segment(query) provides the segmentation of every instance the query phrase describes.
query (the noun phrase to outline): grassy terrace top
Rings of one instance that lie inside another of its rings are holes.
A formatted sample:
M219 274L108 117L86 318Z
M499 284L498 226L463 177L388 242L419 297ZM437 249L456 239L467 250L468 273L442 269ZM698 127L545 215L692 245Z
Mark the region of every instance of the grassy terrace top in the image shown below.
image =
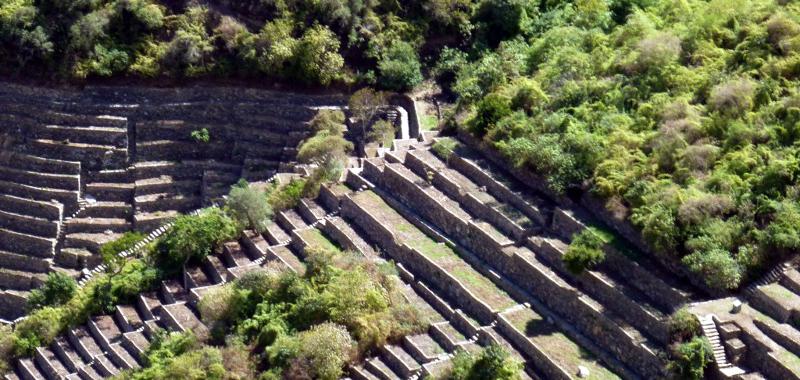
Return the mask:
M566 369L576 368L580 365L589 368L591 374L586 379L595 380L601 380L620 379L616 375L607 369L590 353L583 349L557 329L533 310L526 308L502 314L517 330L522 332L541 349L550 358Z
M508 294L502 290L458 256L454 250L444 244L433 240L404 218L400 214L387 204L375 193L371 191L364 191L354 195L353 200L362 207L370 212L380 220L382 225L385 226L393 232L399 243L404 243L419 251L432 261L446 270L460 281L463 285L491 307L497 310L502 310L515 304Z

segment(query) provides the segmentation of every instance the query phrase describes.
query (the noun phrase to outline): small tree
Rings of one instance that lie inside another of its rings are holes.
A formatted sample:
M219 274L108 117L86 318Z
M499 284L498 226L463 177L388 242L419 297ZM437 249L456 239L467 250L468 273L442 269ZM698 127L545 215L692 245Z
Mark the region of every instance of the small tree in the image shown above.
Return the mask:
M493 344L486 348L476 357L469 354L465 351L460 351L453 360L453 368L450 374L445 378L448 380L516 380L521 378L522 363L512 358L508 352L498 345Z
M351 113L361 128L361 136L364 137L367 133L367 127L379 112L381 106L386 104L386 95L382 92L376 91L368 87L366 87L357 91L349 98L348 107Z
M229 213L234 220L241 226L253 229L257 232L261 233L265 231L269 222L273 215L273 211L267 200L266 194L258 189L253 187L244 180L242 180L232 187L227 198L226 205Z
M495 93L491 93L482 99L477 105L475 117L470 121L473 133L481 137L499 121L512 113L509 99L502 95Z
M317 165L319 173L316 177L322 180L332 180L338 178L343 168L347 158L347 153L353 150L353 144L344 138L343 133L345 126L341 123L344 119L344 115L339 111L327 111L323 110L312 120L311 125L316 131L315 135L301 142L298 154L298 160L302 162Z
M387 147L391 146L393 139L395 138L396 132L395 126L391 123L385 120L379 120L373 124L371 129L367 136L368 141L380 143Z
M59 306L65 304L74 296L77 291L77 284L73 278L61 272L51 272L41 287L32 291L29 297L27 306L29 310L35 310L47 306Z
M288 364L287 373L292 374L288 378L305 378L329 380L335 380L342 376L344 365L349 362L354 352L354 343L350 335L344 327L333 323L323 323L301 333L296 337L287 337L279 340L272 349L273 352L280 352L285 355L287 351L290 352L294 351L294 357Z

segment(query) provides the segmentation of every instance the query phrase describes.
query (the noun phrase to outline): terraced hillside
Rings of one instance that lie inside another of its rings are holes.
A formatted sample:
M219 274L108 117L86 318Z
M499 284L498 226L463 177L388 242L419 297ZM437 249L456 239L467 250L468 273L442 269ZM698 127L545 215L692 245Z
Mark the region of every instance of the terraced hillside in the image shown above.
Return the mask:
M345 184L326 186L316 200L305 199L294 209L280 212L263 236L247 230L239 242L229 242L221 255L209 257L201 267L187 269L181 279L165 282L158 293L142 295L137 305L121 305L114 316L97 317L47 348L39 349L35 357L19 361L11 378L106 377L126 368L136 368L154 328L204 330L194 305L207 289L238 277L243 272L271 262L299 272L304 270L303 258L306 246L331 245L355 251L374 260L392 260L398 265L407 298L432 321L427 331L384 346L379 353L349 370L354 379L398 379L438 373L448 366L453 351L499 343L525 363L525 376L543 379L575 378L581 367L593 378L658 378L666 376L667 315L693 298L689 292L642 258L635 261L612 250L602 266L578 276L564 269L561 257L572 233L585 227L583 219L538 197L473 152L463 150L443 161L424 143L388 153L384 158L365 160L362 168L350 169Z
M159 328L203 334L209 329L199 318L198 301L212 288L232 281L247 272L266 265L304 273L307 248L317 246L355 251L372 261L394 261L399 271L404 296L431 322L425 332L391 342L347 371L352 379L409 379L445 372L456 350L476 351L496 342L525 364L524 376L535 379L612 378L645 379L668 377L669 315L685 305L697 316L713 350L712 374L726 378L800 378L797 314L800 310L800 275L792 265L781 267L743 293L741 310L732 309L734 298L708 300L643 255L624 245L604 246L605 261L577 275L567 269L562 259L574 234L595 223L579 209L566 209L545 198L463 143L450 153L432 148L432 133L419 138L400 140L382 158L360 159L360 165L347 171L344 183L324 186L316 199L304 199L293 209L279 212L263 234L247 231L199 265L185 268L181 277L163 281L158 291L140 295L135 304L117 306L115 314L96 316L16 363L6 379L99 379L143 365L143 354ZM131 229L154 230L172 216L211 204L241 177L255 182L291 168L294 150L317 106L341 105L343 100L334 96L298 96L246 90L215 90L215 98L203 96L203 90L126 92L124 96L99 87L76 94L8 87L0 90L2 141L0 168L0 260L3 290L0 307L11 319L21 314L25 295L51 270L71 271L96 264L100 245ZM197 141L190 132L207 129L209 142Z
M78 91L60 91L3 84L0 93L0 319L13 319L21 315L27 291L41 283L44 274L55 269L72 273L97 264L100 245L129 230L149 231L175 215L209 204L227 192L230 185L240 179L258 180L267 178L294 159L296 146L306 133L305 123L313 117L317 106L340 106L345 101L339 96L321 96L221 88L200 88L179 90L88 88ZM207 130L208 142L201 137Z

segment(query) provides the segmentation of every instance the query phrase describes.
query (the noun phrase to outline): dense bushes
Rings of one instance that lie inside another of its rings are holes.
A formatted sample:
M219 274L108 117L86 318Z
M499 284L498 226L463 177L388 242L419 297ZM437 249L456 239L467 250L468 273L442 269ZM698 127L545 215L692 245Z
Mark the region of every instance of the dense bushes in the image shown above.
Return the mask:
M77 291L77 283L72 277L60 272L53 272L48 274L47 279L41 287L32 291L27 301L29 310L35 310L47 306L57 306L65 304L74 296Z
M477 354L472 354L460 349L452 360L453 365L451 370L442 377L443 380L516 380L521 378L522 364L516 360L510 357L509 353L501 347L497 345L491 345Z
M268 267L263 270L251 272L232 283L219 287L201 301L199 307L202 319L212 328L212 337L219 342L227 336L236 336L252 347L253 352L265 352L260 362L274 378L289 374L291 378L315 378L338 379L345 364L357 359L360 355L389 341L419 330L427 324L407 302L399 290L396 274L387 267L377 265L353 254L313 249L309 249L306 256L307 267L305 275L300 276L282 267Z
M200 380L204 379L223 380L239 380L255 378L255 372L246 350L241 344L234 342L220 348L202 345L190 332L182 333L167 333L161 330L156 335L144 355L145 367L136 371L127 371L120 374L119 379L143 380L184 379Z
M446 35L455 42L467 38L473 28L471 18L475 0L426 0L406 2L325 2L306 0L287 2L232 1L224 0L220 3L177 5L165 0L131 0L55 1L11 0L0 5L0 72L21 74L52 73L59 77L76 79L129 75L144 77L263 76L273 79L312 85L345 84L360 80L369 84L376 81L387 88L401 90L410 88L421 81L421 65L417 51L427 35Z
M765 0L730 2L724 0L650 1L627 6L605 2L543 2L535 9L506 0L483 2L476 15L477 25L495 26L497 41L476 39L465 56L448 50L436 67L442 83L458 95L465 126L503 153L513 165L532 169L545 176L551 189L566 194L589 191L604 198L613 217L630 220L642 233L643 238L659 256L682 264L711 288L734 289L763 272L765 268L797 251L797 244L796 211L800 173L798 79L800 9L793 3Z

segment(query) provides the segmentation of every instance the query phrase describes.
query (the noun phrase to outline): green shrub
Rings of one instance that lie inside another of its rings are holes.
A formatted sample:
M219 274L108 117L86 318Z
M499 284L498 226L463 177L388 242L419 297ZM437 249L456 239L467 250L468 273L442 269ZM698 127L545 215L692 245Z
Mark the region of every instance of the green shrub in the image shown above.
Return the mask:
M379 83L385 88L396 91L404 91L412 89L422 81L421 66L417 52L411 44L403 41L397 41L392 44L378 63L379 79Z
M272 362L279 362L286 359L277 359L278 356L285 356L290 359L285 373L291 378L303 378L327 380L335 380L341 378L345 364L352 359L355 345L347 330L342 326L331 323L323 323L292 337L285 336L277 341L270 350L273 357Z
M502 95L495 93L488 95L477 104L476 114L470 122L471 131L479 136L483 136L499 121L512 113L509 99Z
M237 223L242 228L249 228L261 233L265 231L273 215L272 207L267 199L267 194L260 190L251 186L246 181L242 180L233 186L229 192L226 202L226 211Z
M28 299L27 304L28 310L35 310L47 306L59 306L65 304L74 296L77 291L77 284L75 280L68 275L61 272L52 272L48 274L47 278L42 286L32 291Z
M126 232L120 237L113 241L103 244L100 249L101 256L105 258L111 256L115 256L126 250L131 250L135 245L135 244L144 239L145 235L139 232L131 231Z
M494 344L486 348L476 355L470 354L464 350L459 350L453 359L453 366L449 374L444 377L445 380L516 380L521 378L522 364L511 357L507 351L498 345Z
M202 210L198 215L181 215L175 221L173 226L161 237L156 246L157 258L163 269L177 271L185 264L193 260L198 262L210 254L224 242L233 238L238 234L235 222L219 208L213 207Z
M458 147L460 143L456 140L451 138L439 138L432 146L432 150L440 157L446 161L449 160L450 157Z
M712 360L712 350L710 345L706 338L702 337L696 337L691 340L673 347L672 352L672 359L667 366L678 378L685 379L699 380L704 378L705 369Z
M701 277L707 285L715 289L726 290L734 289L738 287L742 278L742 270L735 258L727 250L716 248L707 251L698 251L684 257L681 261L685 265L693 272Z
M685 308L681 308L673 313L670 317L668 327L669 325L669 331L672 341L678 341L683 342L700 334L701 330L701 326L697 317L691 313Z
M601 233L595 228L590 227L581 231L574 235L566 253L563 255L563 260L568 270L576 274L580 274L585 270L594 268L605 260L605 254L602 249L606 243L601 236Z
M195 142L200 143L206 143L210 142L210 134L207 128L200 128L202 129L198 129L191 131L190 136Z
M275 212L286 210L295 207L303 197L304 189L306 186L307 180L303 179L292 179L289 183L272 189L268 194L268 202Z

